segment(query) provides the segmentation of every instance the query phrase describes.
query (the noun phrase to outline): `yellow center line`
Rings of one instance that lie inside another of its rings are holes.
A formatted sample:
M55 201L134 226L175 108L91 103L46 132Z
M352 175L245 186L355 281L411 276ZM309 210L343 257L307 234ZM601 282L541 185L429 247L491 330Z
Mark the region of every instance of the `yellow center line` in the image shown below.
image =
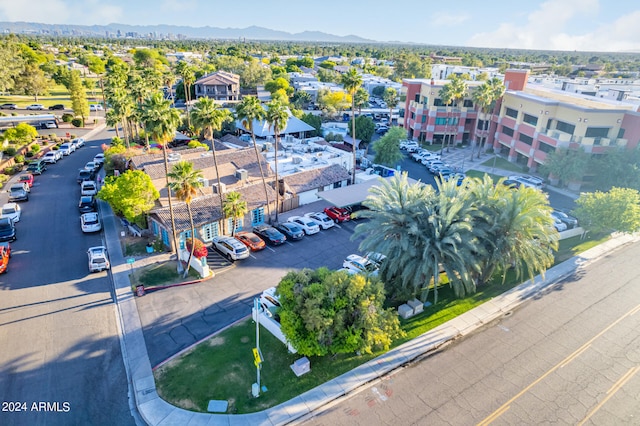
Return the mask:
M572 360L581 353L596 340L628 316L632 315L640 309L640 304L621 316L615 321L593 337L579 348L561 361L533 382L523 389L499 408L479 423L478 426L485 426L493 422L498 417L508 410L511 404L548 376L560 368L566 365L570 359Z
M632 368L615 383L607 392L607 396L590 411L587 415L577 426L581 426L595 414L615 393L629 380L640 370L640 365Z

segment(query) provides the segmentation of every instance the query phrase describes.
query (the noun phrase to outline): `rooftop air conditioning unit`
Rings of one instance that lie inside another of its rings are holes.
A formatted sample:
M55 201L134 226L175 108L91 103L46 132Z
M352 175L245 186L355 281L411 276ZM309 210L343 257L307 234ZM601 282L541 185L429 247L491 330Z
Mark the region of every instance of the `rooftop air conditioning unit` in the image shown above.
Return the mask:
M248 178L248 171L245 169L237 169L235 173L235 177L239 180L247 180Z
M222 194L226 192L226 186L224 183L220 183L218 188L218 183L216 182L211 185L213 193L218 194Z
M169 153L167 157L168 161L178 161L181 159L181 155L178 153Z
M302 163L303 160L302 157L296 156L292 156L292 163L294 164L298 164Z
M204 187L208 187L209 185L209 181L206 179L202 178L198 178L198 180L202 185Z
M271 143L267 142L264 143L263 144L263 150L266 151L270 151L273 147L274 146Z

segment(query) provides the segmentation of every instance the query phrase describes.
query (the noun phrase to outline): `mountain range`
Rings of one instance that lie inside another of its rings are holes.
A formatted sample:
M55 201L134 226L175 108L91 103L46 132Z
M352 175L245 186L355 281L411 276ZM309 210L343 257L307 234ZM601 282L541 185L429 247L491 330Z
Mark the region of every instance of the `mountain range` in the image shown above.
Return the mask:
M179 34L188 38L238 40L236 39L287 41L321 42L360 43L370 43L376 41L353 35L339 36L318 31L308 31L297 33L292 33L255 26L240 28L196 27L168 25L130 25L114 23L106 25L83 25L49 24L26 22L0 22L0 32L63 35L92 36L103 37L107 34L117 34L119 30L123 37L127 33L136 33L141 37L151 33L157 34L157 36L171 34L175 37Z

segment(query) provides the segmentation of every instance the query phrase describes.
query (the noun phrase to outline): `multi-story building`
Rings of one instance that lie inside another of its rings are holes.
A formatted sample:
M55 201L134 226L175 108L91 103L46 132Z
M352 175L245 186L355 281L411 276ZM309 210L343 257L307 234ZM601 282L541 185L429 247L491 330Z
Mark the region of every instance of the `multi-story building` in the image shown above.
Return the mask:
M240 92L240 77L235 74L223 71L219 71L206 75L197 80L194 84L196 98L207 97L215 100L224 101L235 101L239 100Z

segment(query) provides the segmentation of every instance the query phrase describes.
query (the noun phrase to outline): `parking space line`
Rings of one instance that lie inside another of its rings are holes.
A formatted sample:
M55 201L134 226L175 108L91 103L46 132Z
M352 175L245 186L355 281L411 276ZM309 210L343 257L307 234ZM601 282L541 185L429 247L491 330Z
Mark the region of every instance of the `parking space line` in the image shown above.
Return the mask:
M275 253L276 251L272 248L268 246L266 248L270 250Z

